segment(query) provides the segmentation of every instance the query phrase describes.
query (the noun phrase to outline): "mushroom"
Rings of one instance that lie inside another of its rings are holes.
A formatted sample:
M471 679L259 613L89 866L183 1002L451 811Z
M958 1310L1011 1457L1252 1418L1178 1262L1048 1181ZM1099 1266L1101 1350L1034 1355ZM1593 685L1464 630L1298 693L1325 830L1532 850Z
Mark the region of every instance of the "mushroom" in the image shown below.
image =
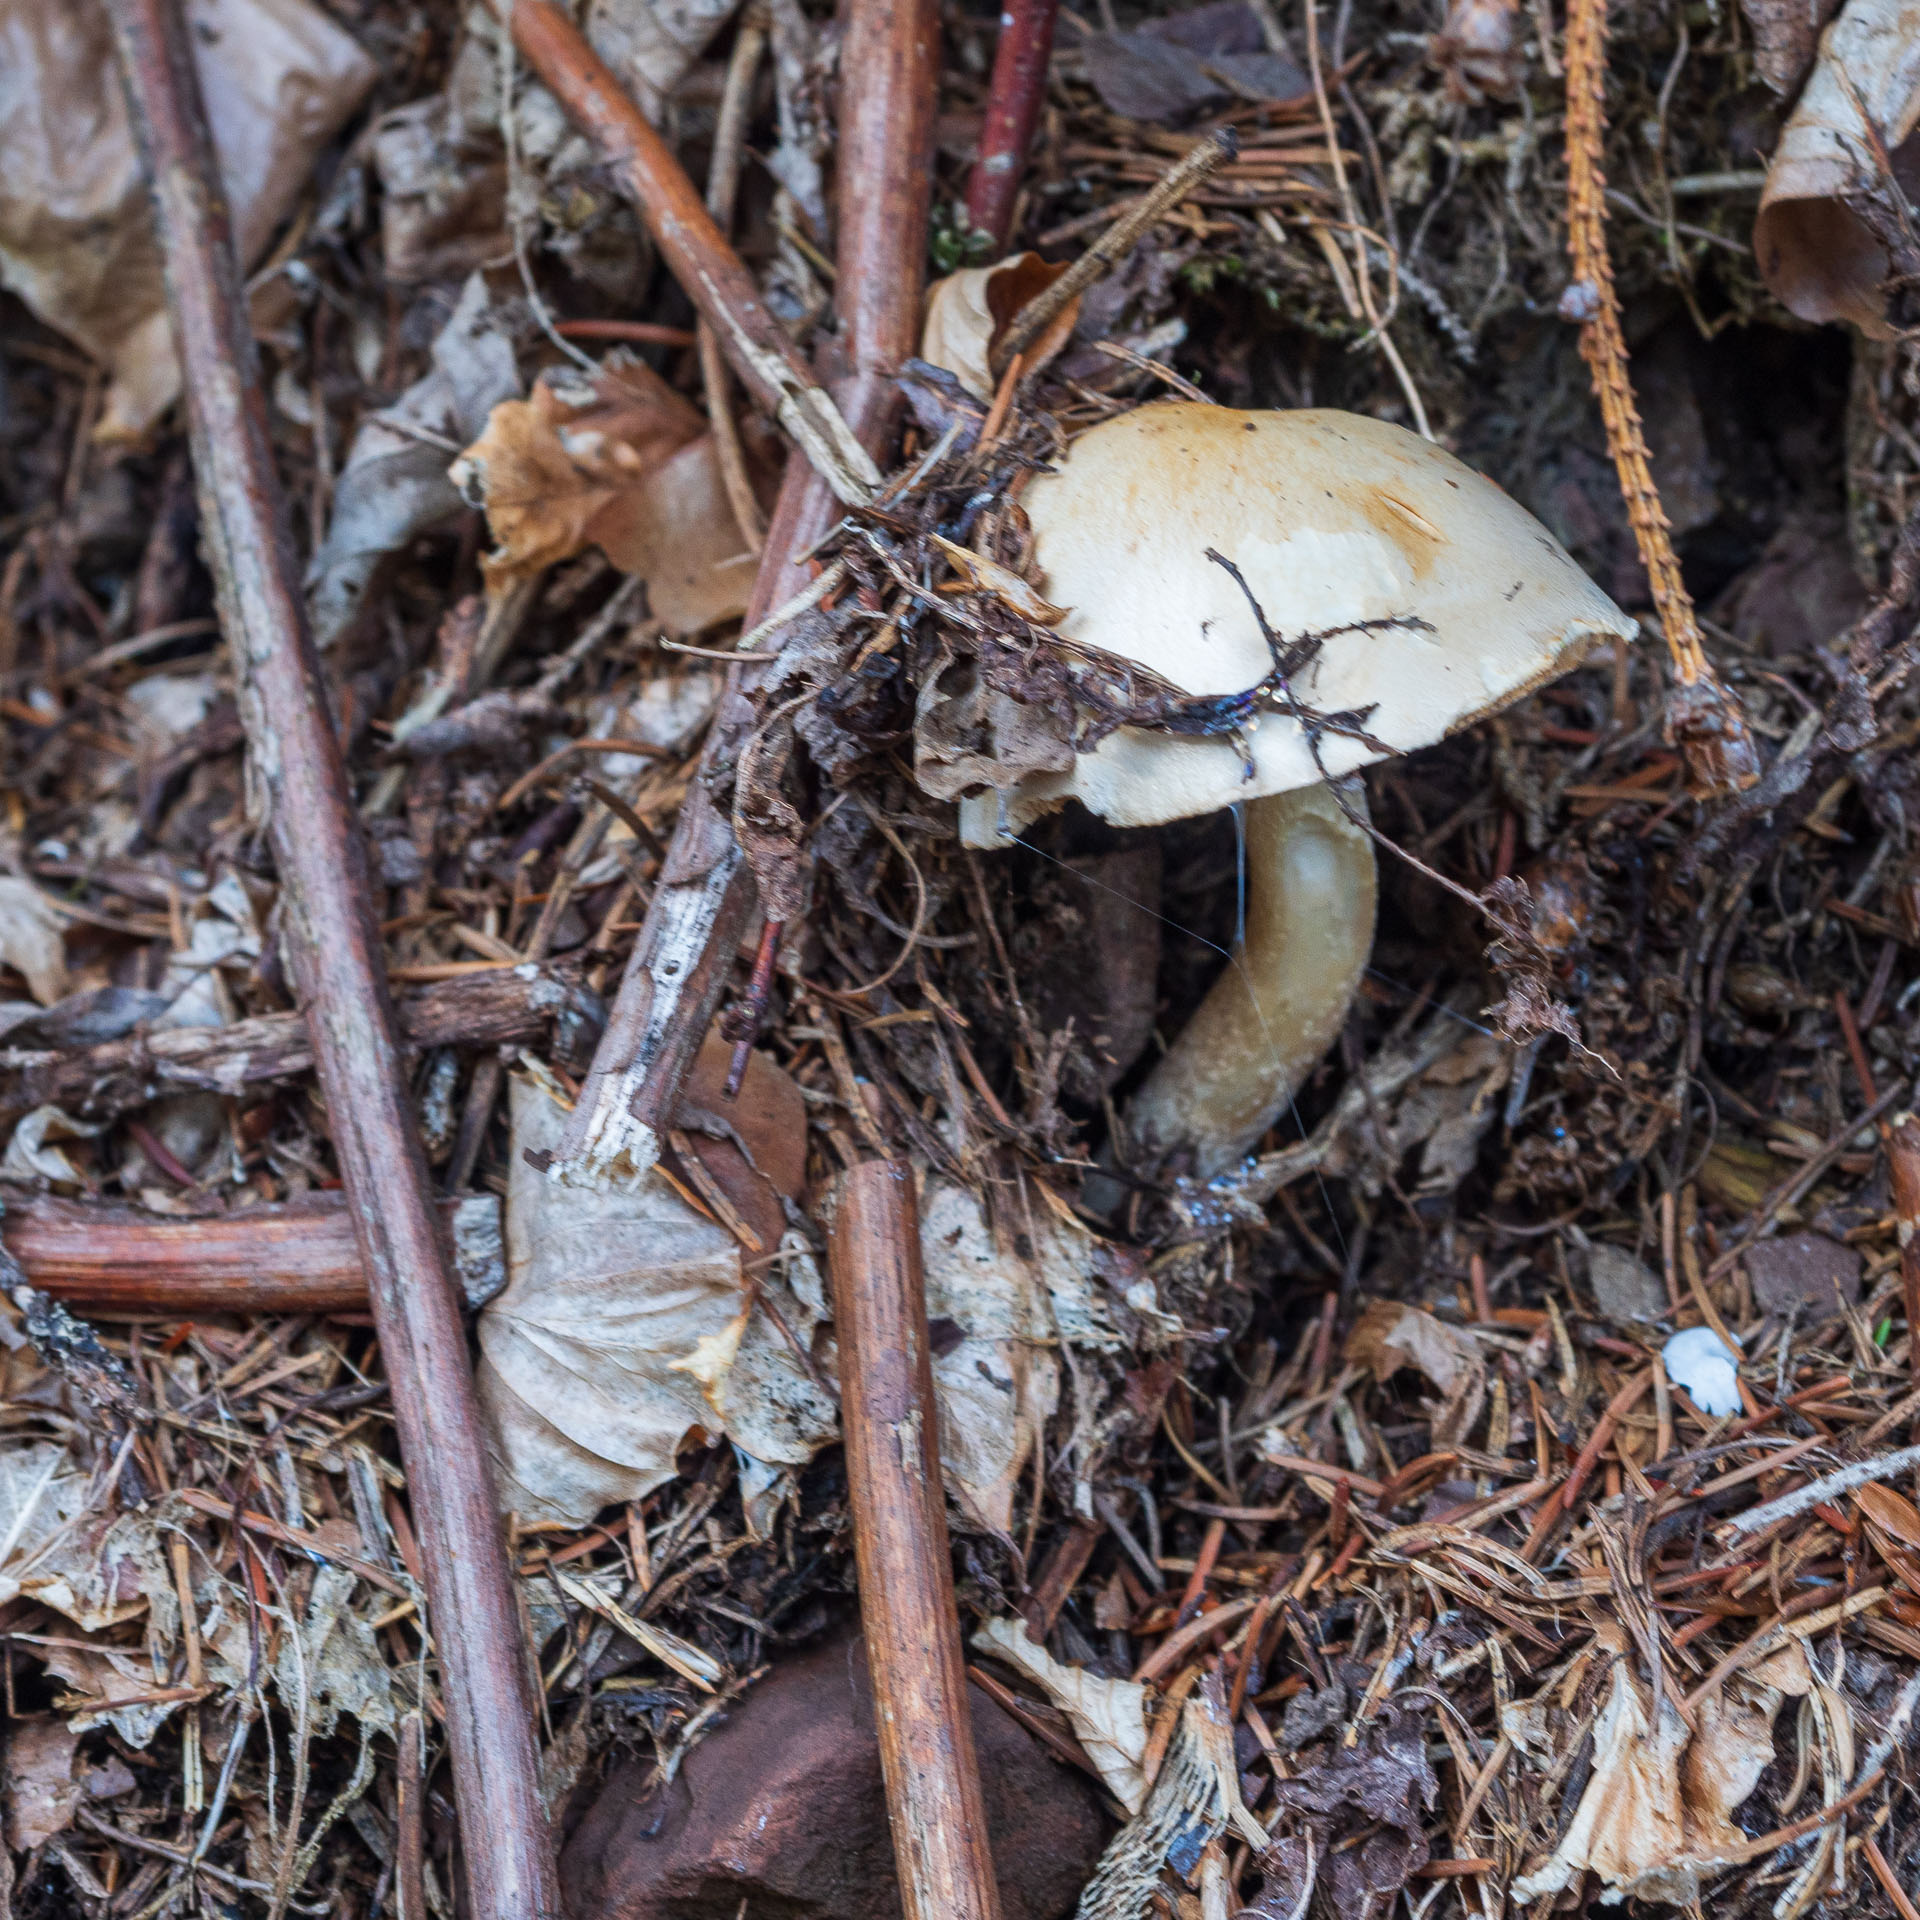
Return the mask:
M1150 826L1245 802L1247 878L1244 943L1132 1102L1124 1126L1137 1164L1183 1163L1204 1180L1236 1164L1273 1123L1338 1031L1368 959L1374 930L1375 861L1356 768L1438 742L1571 669L1601 637L1631 638L1637 630L1543 527L1493 483L1415 434L1373 419L1327 410L1242 412L1200 403L1164 401L1095 426L1021 496L1033 530L1037 590L1065 614L1054 631L1071 646L1128 661L1189 696L1236 695L1265 682L1274 692L1235 734L1200 736L1129 725L1111 733L1062 772L1028 773L1003 790L969 793L960 807L963 841L991 848L1072 798L1115 825Z

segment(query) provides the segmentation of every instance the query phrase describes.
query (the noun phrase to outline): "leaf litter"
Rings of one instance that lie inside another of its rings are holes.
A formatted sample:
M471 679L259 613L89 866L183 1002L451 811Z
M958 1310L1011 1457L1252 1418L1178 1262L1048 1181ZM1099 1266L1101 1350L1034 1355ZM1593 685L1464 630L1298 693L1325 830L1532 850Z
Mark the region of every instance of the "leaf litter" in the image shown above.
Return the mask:
M1240 886L1231 820L1120 830L1072 813L1036 822L1003 854L959 847L954 804L1012 787L1122 726L1185 720L1174 694L1061 645L1018 495L1081 431L1169 390L1415 423L1494 475L1632 610L1649 604L1569 318L1559 22L1535 9L1390 5L1274 22L1252 6L1066 25L1021 226L1000 264L942 219L913 437L892 488L818 553L837 583L781 639L747 747L707 794L790 914L745 1091L722 1098L726 1045L691 1082L657 1175L618 1198L538 1179L524 1155L575 1099L708 729L751 582L685 320L648 243L553 104L523 74L502 116L497 40L456 7L304 12L259 1L247 23L303 21L316 80L240 198L271 420L384 891L390 971L426 1034L413 1065L424 1151L449 1189L476 1196L504 1237L508 1285L477 1317L513 1558L553 1726L553 1777L589 1795L613 1754L669 1775L715 1714L845 1611L853 1588L815 1200L830 1173L878 1146L914 1162L962 1612L1031 1722L1078 1748L1113 1797L1115 1844L1083 1903L1087 1918L1311 1915L1606 1901L1905 1911L1920 1566L1911 1423L1913 273L1903 71L1856 0L1820 47L1776 10L1627 11L1612 29L1608 236L1651 462L1709 646L1763 747L1758 785L1703 803L1665 736L1659 664L1643 648L1603 657L1436 749L1380 770L1368 791L1383 835L1381 930L1345 1036L1245 1166L1204 1187L1149 1176L1113 1209L1076 1210L1154 1046L1177 1031L1232 946ZM393 1742L411 1716L437 1765L440 1694L386 1381L364 1314L285 1304L94 1311L99 1341L19 1309L0 1322L0 1622L7 1633L12 1901L23 1914L290 1896L294 1911L383 1911L402 1814ZM131 145L101 143L89 251L69 231L76 177L9 171L1 450L0 1194L259 1231L339 1170L306 1062L229 1074L183 1104L157 1063L187 1025L250 1044L290 1012L272 877L243 765L193 519L164 509L181 446ZM773 84L738 225L772 304L798 332L826 309L835 37L824 14L773 8ZM598 5L602 51L704 161L731 10ZM1008 380L996 349L1040 285L1214 122L1239 150L1068 308ZM1804 174L1879 253L1836 283L1861 336L1790 327L1775 293L1805 309L1768 234ZM993 23L947 23L941 192L951 200L977 125ZM1146 1003L1113 1018L1106 971L1058 953L1131 948ZM458 1882L457 1838L435 1811L424 1834L430 1907ZM113 117L110 60L64 58L67 93ZM633 322L662 337L555 347L546 324ZM763 508L773 431L738 396ZM1663 1357L1677 1337L1714 1359L1710 1385ZM210 61L272 51L257 34L207 39Z

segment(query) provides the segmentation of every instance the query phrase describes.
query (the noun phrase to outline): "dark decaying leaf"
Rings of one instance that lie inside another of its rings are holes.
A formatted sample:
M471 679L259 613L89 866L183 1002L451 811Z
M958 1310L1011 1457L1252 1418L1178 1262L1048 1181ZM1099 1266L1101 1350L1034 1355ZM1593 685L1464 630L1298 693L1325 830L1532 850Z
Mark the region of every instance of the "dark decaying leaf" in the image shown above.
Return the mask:
M1334 1746L1323 1763L1276 1785L1282 1826L1303 1830L1311 1846L1316 1883L1338 1920L1364 1920L1385 1910L1386 1903L1431 1857L1423 1823L1437 1796L1438 1785L1425 1753L1425 1721L1417 1708L1390 1704L1364 1729L1356 1747ZM1249 1910L1268 1920L1281 1920L1297 1907L1306 1876L1306 1853L1298 1832L1288 1832L1261 1859L1267 1882Z

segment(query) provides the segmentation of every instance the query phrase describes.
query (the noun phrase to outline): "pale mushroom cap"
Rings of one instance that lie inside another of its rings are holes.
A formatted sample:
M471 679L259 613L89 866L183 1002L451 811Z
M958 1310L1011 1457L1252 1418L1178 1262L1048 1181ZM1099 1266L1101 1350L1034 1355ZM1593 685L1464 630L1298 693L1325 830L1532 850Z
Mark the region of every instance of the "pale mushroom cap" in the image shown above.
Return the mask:
M1334 634L1292 684L1303 704L1326 713L1372 707L1363 726L1396 755L1435 743L1570 669L1602 637L1632 638L1637 629L1538 522L1491 481L1412 432L1362 416L1326 410L1245 412L1195 403L1166 401L1098 425L1075 442L1056 474L1037 477L1022 497L1035 534L1040 593L1069 612L1056 630L1066 639L1136 661L1191 695L1238 693L1270 673L1270 658L1244 594L1208 548L1235 562L1280 637L1405 615L1428 625ZM1251 781L1236 742L1122 727L1063 774L1033 777L1005 795L1006 827L1014 833L1071 796L1116 825L1152 825L1307 785L1383 757L1353 737L1323 733L1318 762L1299 723L1267 711L1250 726ZM998 794L964 801L961 834L971 845L1001 844Z

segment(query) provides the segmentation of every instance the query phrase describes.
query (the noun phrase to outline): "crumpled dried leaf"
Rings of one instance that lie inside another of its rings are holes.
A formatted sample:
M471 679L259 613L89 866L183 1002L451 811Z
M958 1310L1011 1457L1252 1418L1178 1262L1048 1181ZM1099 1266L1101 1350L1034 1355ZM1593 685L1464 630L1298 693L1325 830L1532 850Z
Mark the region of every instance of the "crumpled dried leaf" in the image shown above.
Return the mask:
M1025 1623L1017 1618L997 1617L984 1623L974 1636L974 1646L999 1656L1042 1687L1050 1701L1066 1715L1083 1750L1116 1800L1130 1814L1138 1813L1147 1793L1143 1765L1147 1747L1146 1688L1142 1683L1108 1678L1056 1660L1029 1636Z
M1742 0L1741 8L1752 34L1755 68L1763 82L1779 96L1792 96L1813 61L1819 34L1839 4L1839 0Z
M1046 1297L1031 1266L997 1245L978 1199L970 1190L942 1178L928 1180L921 1202L921 1238L929 1320L949 1322L961 1337L933 1359L941 1454L948 1490L982 1527L1003 1533L1011 1529L1014 1492L1046 1422L1058 1403L1059 1369Z
M5 0L0 6L0 279L51 325L112 371L98 431L106 439L144 434L177 394L179 382L147 192L130 128L108 19L98 0ZM352 36L308 0L191 0L189 35L240 259L251 267L308 185L315 159L368 95L377 69Z
M1449 98L1460 103L1477 102L1483 95L1506 100L1514 96L1524 71L1526 20L1519 0L1450 0L1442 30L1429 42L1429 60L1445 74Z
M1033 773L1069 773L1074 761L1069 717L1051 707L1015 698L992 686L973 659L963 659L923 677L917 690L914 735L914 773L919 787L935 799L953 800L982 789L1011 790Z
M626 1191L604 1192L550 1181L526 1163L526 1152L556 1149L567 1117L537 1086L516 1076L511 1095L513 1138L507 1207L507 1288L481 1313L479 1385L501 1487L501 1505L526 1519L584 1522L611 1501L637 1499L673 1475L677 1450L690 1431L725 1432L754 1459L781 1465L804 1464L836 1431L836 1405L807 1372L764 1311L752 1311L730 1366L692 1374L685 1365L730 1328L747 1305L740 1245L731 1233L694 1209L658 1171ZM793 1238L783 1265L759 1269L755 1285L803 1344L810 1341L824 1306L804 1243Z
M88 1480L62 1445L49 1442L20 1442L0 1449L0 1606L20 1595L22 1576L29 1574L36 1562L85 1511Z
M0 1159L0 1180L40 1188L48 1186L80 1187L87 1183L57 1143L96 1137L104 1130L102 1125L79 1121L55 1105L44 1105L20 1117Z
M1052 263L1031 252L1021 252L986 267L966 269L934 281L925 298L919 359L956 376L968 392L983 401L992 397L996 384L990 366L991 353L1002 332L1024 306L1063 274L1067 263ZM1078 299L1071 302L1026 349L1022 367L1029 372L1049 362L1070 336L1079 311Z
M491 593L596 544L621 570L646 578L651 611L679 636L743 613L751 586L754 562L731 514L713 442L697 409L641 361L613 354L591 387L545 375L527 401L508 400L495 407L482 434L454 463L449 476L470 504L484 507L496 546L482 561Z
M18 1851L29 1851L64 1831L71 1823L85 1791L77 1772L78 1737L61 1719L49 1717L23 1717L12 1720L4 1736L6 1843Z
M1086 35L1080 43L1088 78L1110 111L1138 120L1163 122L1180 119L1225 98L1292 100L1309 92L1310 78L1288 55L1269 52L1258 13L1242 0L1214 0L1210 3L1142 24L1137 30Z
M1845 319L1873 339L1893 338L1884 289L1890 267L1886 250L1859 211L1861 201L1884 187L1877 151L1894 157L1896 176L1908 162L1899 151L1920 121L1920 0L1850 0L1821 34L1817 61L1772 156L1752 238L1757 262L1768 288L1798 317L1815 323Z
M444 91L400 106L380 118L370 140L370 160L380 183L383 263L389 280L404 285L473 272L510 250L506 227L507 167L497 123L498 57L480 36L470 34L457 54Z
M1593 1728L1592 1773L1579 1805L1553 1854L1513 1883L1512 1898L1524 1905L1559 1892L1589 1869L1604 1880L1603 1905L1636 1897L1682 1905L1698 1900L1704 1881L1737 1856L1746 1837L1730 1819L1774 1758L1773 1721L1787 1692L1804 1693L1812 1682L1803 1658L1771 1662L1733 1680L1698 1704L1699 1734L1692 1735L1669 1699L1661 1697L1657 1726L1644 1689L1624 1657L1614 1663L1609 1696Z
M660 123L668 100L736 10L739 0L589 0L583 25L590 42L651 121Z
M1338 1920L1358 1920L1382 1910L1430 1856L1423 1818L1437 1796L1437 1783L1427 1759L1425 1721L1418 1709L1390 1704L1365 1726L1355 1747L1335 1744L1322 1764L1276 1785L1277 1829L1299 1823L1310 1841L1316 1879ZM1261 1860L1270 1881L1288 1876L1296 1863L1292 1852L1273 1851ZM1263 1913L1279 1913L1271 1883L1256 1906Z
M108 1725L134 1748L145 1748L179 1705L178 1700L155 1702L150 1697L162 1688L155 1680L144 1650L97 1641L86 1643L68 1640L38 1649L50 1673L67 1682L72 1692L55 1700L55 1706L76 1733Z
M298 1635L285 1632L280 1639L274 1677L282 1699L291 1705L305 1694L318 1738L331 1733L341 1712L352 1714L365 1728L392 1732L399 1716L392 1690L392 1672L368 1619L363 1618L350 1606L357 1578L342 1567L319 1564ZM344 1528L343 1546L354 1552L360 1547L357 1531L345 1521L320 1524Z
M1435 1447L1450 1445L1465 1437L1475 1424L1484 1401L1486 1369L1478 1344L1468 1335L1452 1329L1426 1311L1391 1301L1373 1301L1363 1310L1345 1344L1347 1362L1369 1368L1377 1382L1384 1382L1406 1366L1416 1368L1440 1391L1443 1401L1433 1417L1432 1437Z
M52 1607L87 1633L103 1631L147 1612L156 1587L164 1588L161 1599L170 1619L176 1604L160 1556L155 1516L151 1511L122 1513L97 1508L81 1514L14 1576L22 1596Z
M325 540L309 565L305 586L317 644L326 649L340 639L356 620L382 561L422 533L461 511L461 496L447 476L447 449L467 444L482 431L493 408L520 391L513 339L498 326L485 281L477 271L465 283L453 312L432 343L432 369L388 407L369 416L358 428L336 486Z
M25 878L0 875L0 964L11 966L24 977L32 995L40 1005L49 1007L62 998L67 989L62 920L40 889Z

